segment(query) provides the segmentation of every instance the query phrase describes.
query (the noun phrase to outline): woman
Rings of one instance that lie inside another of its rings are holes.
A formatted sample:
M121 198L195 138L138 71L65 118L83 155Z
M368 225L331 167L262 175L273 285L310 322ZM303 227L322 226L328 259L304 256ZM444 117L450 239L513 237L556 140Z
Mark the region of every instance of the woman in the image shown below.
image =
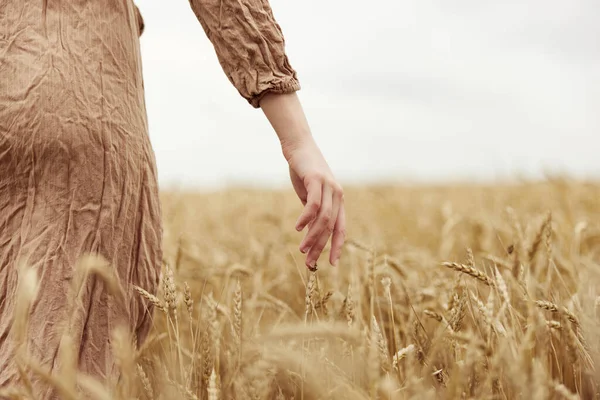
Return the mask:
M11 330L20 260L35 268L41 284L30 311L27 341L29 354L49 370L57 369L58 346L66 319L70 324L70 333L78 349L79 370L103 379L110 375L114 366L109 345L110 330L125 321L141 344L150 328L150 316L145 305L132 292L132 284L156 292L161 262L161 215L154 154L148 136L139 40L144 24L132 0L0 0L0 387L19 381L14 359L16 338ZM334 265L340 256L345 230L343 194L313 139L296 93L300 86L284 51L284 38L266 0L190 0L191 7L214 46L225 74L250 105L263 111L278 136L295 191L305 206L295 226L299 231L309 227L299 249L306 254L306 266L313 268L330 236L332 243L329 260ZM69 286L77 259L88 253L98 253L113 265L128 296L126 306L118 306L101 281L90 278L81 294L83 305L67 316ZM49 393L40 393L39 398L53 397Z

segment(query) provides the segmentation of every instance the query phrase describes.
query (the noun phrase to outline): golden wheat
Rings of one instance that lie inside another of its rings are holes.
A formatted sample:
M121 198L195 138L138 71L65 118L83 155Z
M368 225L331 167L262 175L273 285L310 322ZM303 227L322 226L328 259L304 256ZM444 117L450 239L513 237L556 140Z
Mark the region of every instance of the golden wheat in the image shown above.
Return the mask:
M153 328L149 338L138 346L127 330L115 330L111 338L117 379L100 380L75 371L76 350L67 330L61 334L60 367L51 371L30 357L26 337L28 312L35 299L38 281L32 269L20 268L14 323L12 329L22 384L0 390L0 398L35 399L44 384L69 399L205 399L424 399L449 398L508 399L531 398L558 399L598 398L600 341L600 184L557 180L547 182L487 186L371 187L346 189L349 235L338 268L321 266L317 271L307 271L297 246L303 235L290 228L301 209L292 192L233 189L210 193L163 192L162 196L164 219L164 261L159 294L140 287L122 288L104 260L90 258L81 262L72 284L70 307L75 307L83 283L91 273L102 279L113 296L136 296L153 311Z

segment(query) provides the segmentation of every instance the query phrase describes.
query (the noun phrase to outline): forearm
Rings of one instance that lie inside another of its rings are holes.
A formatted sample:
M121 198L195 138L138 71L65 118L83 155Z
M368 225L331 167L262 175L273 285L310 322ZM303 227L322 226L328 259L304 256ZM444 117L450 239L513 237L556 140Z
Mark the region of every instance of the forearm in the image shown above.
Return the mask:
M279 138L284 156L288 161L292 151L302 144L313 141L311 131L300 101L296 93L288 94L268 94L263 97L260 103L261 108Z
M313 138L298 96L294 93L288 94L268 94L262 98L259 104L280 140L283 153L289 165L290 178L295 191L305 208L295 224L296 231L301 231L308 226L308 230L299 247L300 251L306 254L306 266L314 272L316 266L316 262L331 236L330 263L335 266L340 256L345 234L345 214L342 188L336 180Z

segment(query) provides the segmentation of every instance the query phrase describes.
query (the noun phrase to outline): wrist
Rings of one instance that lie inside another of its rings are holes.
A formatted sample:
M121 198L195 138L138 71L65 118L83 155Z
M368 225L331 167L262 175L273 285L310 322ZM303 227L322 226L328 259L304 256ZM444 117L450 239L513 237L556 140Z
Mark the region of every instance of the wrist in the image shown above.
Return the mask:
M293 155L302 149L313 146L317 146L310 132L304 134L298 135L294 135L290 137L281 138L280 141L282 152L285 159L289 162Z
M314 140L307 120L305 116L300 102L296 93L282 94L268 93L262 100L260 104L263 111L271 124L279 139L284 157L289 161L292 155L299 149L314 145Z

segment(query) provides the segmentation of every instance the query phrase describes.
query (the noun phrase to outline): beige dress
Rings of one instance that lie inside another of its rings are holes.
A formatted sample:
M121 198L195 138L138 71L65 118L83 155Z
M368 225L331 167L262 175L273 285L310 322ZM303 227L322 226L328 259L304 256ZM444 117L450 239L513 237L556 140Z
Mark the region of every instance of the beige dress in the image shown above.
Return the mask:
M154 153L148 135L139 39L143 29L143 21L133 0L0 0L0 387L19 382L14 357L16 339L11 331L18 274L17 262L24 260L36 269L41 287L30 311L27 339L31 355L49 369L56 368L58 345L66 319L72 317L71 335L79 349L79 368L102 379L111 374L114 366L109 343L110 331L120 323L126 323L141 343L149 332L151 310L132 292L132 285L138 285L152 292L156 292L161 262L161 215ZM256 108L265 92L288 93L299 89L298 80L284 52L284 38L266 0L190 0L191 7L212 43L225 74L243 97ZM125 305L118 305L100 279L90 278L82 293L83 303L72 316L67 315L67 296L77 258L89 252L104 256L115 269L128 297ZM39 398L53 398L51 392L40 388Z

